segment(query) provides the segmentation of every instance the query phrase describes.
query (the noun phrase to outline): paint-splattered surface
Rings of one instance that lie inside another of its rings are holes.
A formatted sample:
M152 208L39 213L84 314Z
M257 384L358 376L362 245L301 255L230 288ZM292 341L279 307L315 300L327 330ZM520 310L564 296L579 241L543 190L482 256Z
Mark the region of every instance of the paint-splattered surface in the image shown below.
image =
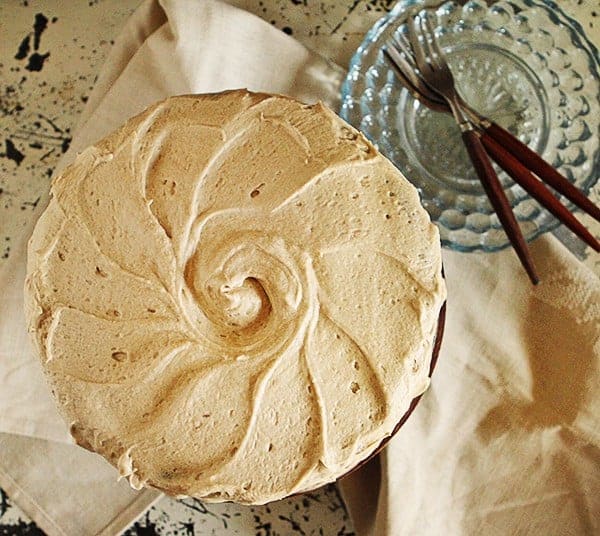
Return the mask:
M138 0L72 0L20 1L12 0L0 3L0 263L11 255L11 243L30 232L47 198L50 177L58 159L68 147L80 113L93 86L96 75L124 21L138 4ZM315 493L261 507L252 508L233 505L204 505L197 501L180 501L164 498L129 529L126 535L240 535L271 536L295 534L306 535L349 535L353 533L346 510L334 485ZM368 27L394 4L394 0L229 0L233 4L248 9L322 54L345 66ZM0 535L37 535L42 533L0 489ZM559 5L576 17L589 33L597 31L600 0L562 0Z
M114 37L136 3L112 0L92 5L87 2L3 2L0 6L0 251L0 258L7 259L10 255L12 241L30 230L47 198L50 176L59 157L68 149L72 131ZM70 9L71 4L80 9Z
M205 505L196 500L188 499L176 501L168 499L164 499L151 509L125 533L125 536L150 535L156 534L174 536L203 535L223 535L230 534L264 536L304 535L309 536L327 535L348 536L353 535L343 504L336 487L332 485L321 490L296 498L256 507L241 507L233 504Z
M187 536L230 535L277 536L299 535L304 536L350 536L354 535L343 504L336 487L331 485L316 492L264 506L244 507L231 504L218 504L206 505L194 499L175 500L164 498L147 512L124 533L125 536ZM9 498L0 489L0 536L31 536L43 534Z

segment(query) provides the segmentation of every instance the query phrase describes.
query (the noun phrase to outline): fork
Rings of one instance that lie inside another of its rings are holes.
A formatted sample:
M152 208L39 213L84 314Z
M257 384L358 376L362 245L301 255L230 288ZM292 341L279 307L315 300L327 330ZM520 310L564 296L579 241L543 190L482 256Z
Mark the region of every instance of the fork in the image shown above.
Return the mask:
M525 144L501 126L480 114L466 103L457 92L461 106L482 135L482 141L490 153L498 153L498 146L511 154L526 168L540 177L555 190L600 223L600 207L597 206L547 162ZM383 50L399 79L415 97L433 109L451 113L447 105L441 97L425 83L418 71L411 46L404 35L400 34L389 42ZM597 251L600 250L598 243L585 229L581 238ZM437 52L443 62L445 57L432 33ZM491 156L507 171L505 166L492 154ZM575 226L582 228L578 221ZM547 198L546 191L543 196ZM580 233L572 228L575 233Z
M506 131L506 135L515 140L519 148L514 154L506 150L501 137L499 142L495 131L489 128L494 123L482 116L466 104L458 94L461 105L478 131L485 149L496 162L519 184L534 198L585 242L596 251L600 251L600 243L550 191L542 182L535 178L531 172L522 161L525 148L544 164L548 164L525 145ZM441 96L429 87L421 77L414 59L412 49L405 37L401 34L389 41L383 51L396 76L414 97L431 109L442 112L451 113L450 109ZM593 211L599 212L598 208L582 193L552 168L559 179L561 188L557 190L563 194L567 185L576 191L578 197L566 196L578 206L597 219L599 219ZM438 55L443 58L443 53L437 44ZM588 206L580 203L581 196L586 200ZM499 131L505 131L502 127L495 125ZM514 155L521 155L520 159ZM544 173L539 174L544 177Z
M409 40L413 50L415 62L425 83L445 100L461 131L463 140L472 163L486 193L520 261L533 284L537 284L539 280L533 260L517 221L488 155L483 145L475 126L463 108L455 86L454 78L447 63L442 55L429 20L419 14L414 17L413 23L408 25Z

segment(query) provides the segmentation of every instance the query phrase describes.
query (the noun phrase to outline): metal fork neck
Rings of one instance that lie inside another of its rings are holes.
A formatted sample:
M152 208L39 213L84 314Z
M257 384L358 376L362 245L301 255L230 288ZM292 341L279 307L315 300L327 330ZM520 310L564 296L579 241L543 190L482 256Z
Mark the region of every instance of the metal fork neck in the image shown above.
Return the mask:
M463 109L458 102L453 99L447 98L447 102L454 117L462 132L473 130L475 129L469 118Z

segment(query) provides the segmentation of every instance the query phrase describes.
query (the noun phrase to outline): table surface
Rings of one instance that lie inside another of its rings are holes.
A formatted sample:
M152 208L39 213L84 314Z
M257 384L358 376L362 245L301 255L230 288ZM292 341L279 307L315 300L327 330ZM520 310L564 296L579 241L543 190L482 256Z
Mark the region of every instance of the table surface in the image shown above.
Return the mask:
M72 132L114 39L127 18L138 4L140 0L75 0L68 2L57 0L6 0L0 6L0 263L11 256L11 241L30 231L47 199L51 174L59 158L68 149ZM244 507L232 504L206 505L198 501L163 498L126 532L127 536L156 534L173 535L203 534L272 536L289 534L339 536L353 534L351 523L336 486L330 485L314 493L260 507ZM341 65L345 65L367 29L394 5L394 0L229 0L231 4L247 9ZM0 535L43 534L0 489ZM560 7L578 20L595 43L600 42L600 0L561 0ZM584 261L598 271L598 256L585 256Z

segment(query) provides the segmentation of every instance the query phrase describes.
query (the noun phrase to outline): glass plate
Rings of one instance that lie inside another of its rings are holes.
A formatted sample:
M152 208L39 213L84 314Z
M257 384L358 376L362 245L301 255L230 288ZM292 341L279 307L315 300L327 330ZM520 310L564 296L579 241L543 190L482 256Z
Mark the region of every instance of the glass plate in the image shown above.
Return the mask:
M413 98L395 78L380 50L393 33L406 31L405 21L408 15L424 8L432 8L429 15L455 76L460 93L474 108L514 133L587 194L597 180L600 168L599 134L600 116L599 58L597 49L585 36L580 25L550 1L530 0L499 1L489 8L482 0L469 1L463 7L453 0L440 5L439 0L401 0L390 13L376 23L354 55L342 91L341 116L363 132L406 176L419 190L423 204L439 228L443 245L462 251L494 251L508 246L509 242L472 168L457 127L451 116L431 111ZM559 222L527 195L525 191L497 168L507 196L527 241L555 228Z

